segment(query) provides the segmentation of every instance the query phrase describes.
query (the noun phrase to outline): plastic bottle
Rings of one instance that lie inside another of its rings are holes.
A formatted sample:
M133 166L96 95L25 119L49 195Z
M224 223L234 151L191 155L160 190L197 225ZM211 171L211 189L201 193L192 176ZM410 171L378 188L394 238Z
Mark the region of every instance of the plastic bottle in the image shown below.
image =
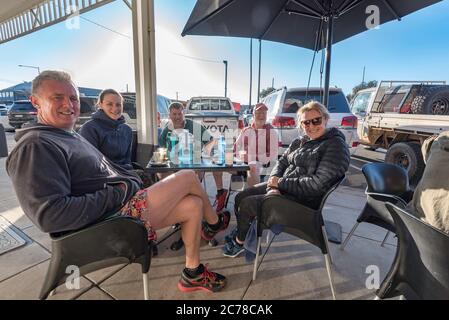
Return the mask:
M224 164L226 148L225 140L224 136L220 136L218 143L218 153L217 164L221 165Z
M171 146L169 154L170 161L175 164L178 164L179 162L179 150L178 137L177 135L172 133L170 136L170 146Z

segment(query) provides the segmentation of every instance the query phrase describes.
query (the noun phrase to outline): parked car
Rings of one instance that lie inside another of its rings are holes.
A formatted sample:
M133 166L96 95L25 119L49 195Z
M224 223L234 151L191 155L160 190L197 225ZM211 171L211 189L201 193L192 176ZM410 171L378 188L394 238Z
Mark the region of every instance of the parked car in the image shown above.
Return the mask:
M359 91L352 101L352 111L359 117L358 126L358 135L361 143L373 149L382 148L386 149L385 162L401 166L407 170L411 184L416 184L421 178L425 165L421 151L421 143L430 136L449 130L449 86L443 81L389 81L381 81L376 88L371 88Z
M185 117L194 121L201 123L210 133L215 139L228 132L235 138L238 136L239 130L243 128L243 123L235 109L235 106L229 98L225 97L193 97L187 101L185 113Z
M137 117L135 101L135 93L121 93L124 98L124 112L123 114L125 118L127 123L131 126L133 130L137 130ZM158 127L162 127L162 128L166 125L168 121L169 109L168 109L171 103L171 100L164 96L158 94L156 97L156 102L159 121L158 122Z
M8 112L9 108L8 106L4 104L0 104L0 116L6 116L7 114L7 110Z
M8 112L8 119L9 123L12 127L16 129L21 127L24 123L36 120L37 116L37 111L34 107L29 100L17 100L19 101L14 101Z
M135 93L121 93L124 99L124 109L123 114L125 118L127 124L130 125L133 130L137 130L137 116L135 102ZM80 113L80 117L77 122L76 127L79 127L90 119L93 113L97 110L96 104L98 97L82 97L81 100ZM171 102L169 99L161 95L157 95L157 108L160 118L162 127L166 124L168 117L168 108Z
M266 104L268 108L268 120L277 130L281 143L279 150L279 154L283 153L293 140L299 137L297 118L296 113L300 107L311 101L322 101L323 90L319 88L292 88L288 89L285 87L270 94L261 101ZM329 97L329 105L328 110L330 114L330 118L328 124L329 127L336 127L340 129L345 136L348 146L352 151L358 144L356 129L357 127L357 118L351 113L348 102L341 89L337 88L330 88Z
M252 124L253 116L253 107L255 106L251 106L247 108L246 108L241 115L245 127L246 127Z

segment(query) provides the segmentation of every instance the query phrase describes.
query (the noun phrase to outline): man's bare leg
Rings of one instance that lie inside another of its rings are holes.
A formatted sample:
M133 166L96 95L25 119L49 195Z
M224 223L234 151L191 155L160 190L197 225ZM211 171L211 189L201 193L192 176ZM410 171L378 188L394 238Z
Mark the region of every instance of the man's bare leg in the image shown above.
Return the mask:
M218 222L218 217L215 211L211 205L207 194L204 190L199 180L194 171L188 170L183 170L169 176L148 188L148 197L147 201L150 214L153 212L165 212L165 214L173 210L176 205L187 195L191 195L199 197L203 203L203 216L207 223L214 224Z
M156 230L178 223L181 224L182 239L186 250L186 262L185 266L188 268L196 268L200 263L200 256L199 252L200 244L200 238L201 223L203 216L203 206L201 198L191 195L187 195L178 202L172 210L168 212L154 211L149 211L149 218L152 225Z

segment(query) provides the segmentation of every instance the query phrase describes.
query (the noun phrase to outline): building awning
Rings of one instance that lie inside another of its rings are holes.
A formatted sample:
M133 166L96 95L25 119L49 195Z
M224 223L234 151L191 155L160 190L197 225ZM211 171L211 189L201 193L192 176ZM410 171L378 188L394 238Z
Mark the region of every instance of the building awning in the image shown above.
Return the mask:
M1 0L0 13L0 44L23 36L65 20L75 15L86 12L115 0L22 0Z

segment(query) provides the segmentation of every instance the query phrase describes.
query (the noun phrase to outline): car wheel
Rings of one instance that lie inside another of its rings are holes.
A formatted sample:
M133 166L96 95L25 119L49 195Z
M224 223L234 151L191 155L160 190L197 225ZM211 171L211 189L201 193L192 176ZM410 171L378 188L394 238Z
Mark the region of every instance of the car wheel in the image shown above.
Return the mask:
M421 148L419 144L410 142L406 143L402 142L393 144L387 151L385 158L385 162L397 165L403 168L407 171L409 178L410 184L414 185L418 183L423 173L425 166L421 151Z

